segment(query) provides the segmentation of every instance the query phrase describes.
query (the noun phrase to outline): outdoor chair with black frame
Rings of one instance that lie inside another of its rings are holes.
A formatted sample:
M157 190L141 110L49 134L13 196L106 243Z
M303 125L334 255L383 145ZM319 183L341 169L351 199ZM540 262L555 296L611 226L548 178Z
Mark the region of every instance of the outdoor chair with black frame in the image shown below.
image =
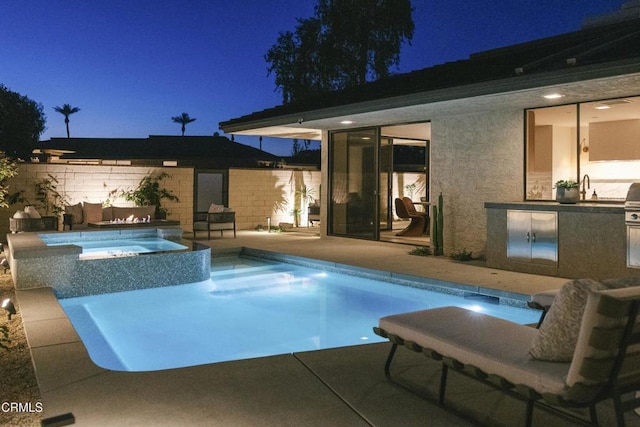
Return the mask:
M194 240L197 236L197 231L207 231L207 239L211 240L211 231L220 231L221 237L224 237L223 232L226 230L233 230L234 238L236 238L236 228L235 211L229 208L224 208L222 211L218 211L200 212L194 212L194 225L193 223Z

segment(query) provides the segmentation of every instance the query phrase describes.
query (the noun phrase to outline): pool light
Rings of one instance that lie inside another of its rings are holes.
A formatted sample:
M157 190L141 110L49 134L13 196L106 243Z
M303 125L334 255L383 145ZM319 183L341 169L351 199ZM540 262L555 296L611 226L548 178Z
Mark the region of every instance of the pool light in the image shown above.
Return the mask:
M11 299L7 298L3 300L1 307L8 312L8 319L11 320L11 316L17 313L14 305Z
M477 305L472 305L468 307L465 307L468 309L475 312L483 312L486 310L480 305L479 305L475 304Z

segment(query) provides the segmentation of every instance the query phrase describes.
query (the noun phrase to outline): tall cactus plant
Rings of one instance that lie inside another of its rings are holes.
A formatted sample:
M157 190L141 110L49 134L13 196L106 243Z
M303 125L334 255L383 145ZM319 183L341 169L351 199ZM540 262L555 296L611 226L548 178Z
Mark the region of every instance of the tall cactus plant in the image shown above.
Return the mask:
M432 240L434 248L433 251L435 256L440 256L444 255L443 238L443 196L441 192L438 198L438 205L432 207L433 217L433 221Z

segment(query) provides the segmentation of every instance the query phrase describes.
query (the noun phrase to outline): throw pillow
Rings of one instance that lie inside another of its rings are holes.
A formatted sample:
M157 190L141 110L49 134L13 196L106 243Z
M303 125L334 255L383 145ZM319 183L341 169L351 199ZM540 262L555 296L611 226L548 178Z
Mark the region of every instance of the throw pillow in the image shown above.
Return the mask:
M223 205L219 205L212 203L209 208L208 212L211 213L215 213L224 212L225 207Z
M81 203L76 203L78 204L67 206L65 208L65 213L73 215L72 216L72 224L82 224L84 219L83 216L83 208Z
M30 218L41 218L41 216L34 206L26 206L24 212L29 215Z
M95 223L99 222L103 220L102 213L102 203L90 203L84 202L83 206L84 220L83 222L88 223Z
M529 352L533 358L546 361L567 362L571 361L575 350L584 310L590 290L599 290L606 289L606 286L599 282L591 279L578 279L564 284L552 304L533 342Z

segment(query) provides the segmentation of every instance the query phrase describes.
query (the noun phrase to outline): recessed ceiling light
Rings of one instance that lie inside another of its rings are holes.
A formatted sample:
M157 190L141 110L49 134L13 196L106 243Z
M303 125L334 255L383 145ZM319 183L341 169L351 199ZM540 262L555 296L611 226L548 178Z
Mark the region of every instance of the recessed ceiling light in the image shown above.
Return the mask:
M350 120L344 120L339 123L346 125L351 124L354 122Z
M552 93L542 96L546 99L550 99L550 100L554 99L558 99L563 97L564 95L557 93Z
M610 109L611 107L608 105L597 105L599 106L594 107L595 109L600 110Z

